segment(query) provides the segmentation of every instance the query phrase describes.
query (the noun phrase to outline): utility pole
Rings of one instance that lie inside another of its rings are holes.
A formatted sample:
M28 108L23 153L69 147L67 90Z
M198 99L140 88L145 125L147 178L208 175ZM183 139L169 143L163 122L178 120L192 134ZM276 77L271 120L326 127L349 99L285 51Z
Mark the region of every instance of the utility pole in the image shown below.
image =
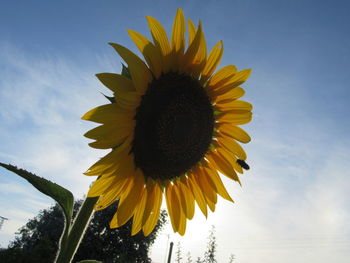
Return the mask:
M5 220L7 220L9 219L1 216L0 217L0 231Z
M172 242L170 242L170 247L169 249L168 262L166 263L170 263L171 261L171 257L174 243Z

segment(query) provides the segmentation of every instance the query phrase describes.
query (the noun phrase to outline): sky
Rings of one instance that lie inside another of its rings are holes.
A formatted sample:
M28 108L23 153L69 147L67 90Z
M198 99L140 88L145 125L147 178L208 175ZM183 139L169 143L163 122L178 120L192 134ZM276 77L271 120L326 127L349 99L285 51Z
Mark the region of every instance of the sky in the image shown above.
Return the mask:
M81 116L92 107L107 103L100 92L109 93L94 75L103 72L120 73L122 59L106 43L114 42L124 45L138 53L136 48L128 37L127 30L132 29L150 37L145 16L149 15L158 19L169 32L178 6L182 8L186 17L202 21L208 47L212 47L222 39L224 43L224 54L220 67L234 63L239 69L252 68L252 75L242 87L247 91L244 99L254 105L253 121L244 127L253 140L245 147L251 169L241 176L242 186L229 181L224 181L235 203L219 199L216 211L205 218L196 207L196 217L189 222L185 237L173 233L168 224L155 242L150 255L154 262L164 262L169 241L180 243L184 259L189 251L193 259L203 256L210 228L215 224L218 262L227 262L232 253L239 263L257 262L272 263L307 262L322 263L329 262L346 263L350 255L350 146L349 70L350 52L350 5L349 1L273 0L241 0L115 1L18 1L2 1L0 16L0 162L14 164L60 184L73 192L76 198L82 198L93 179L81 174L107 151L89 148L87 139L81 135L96 125L80 120ZM54 201L40 193L25 181L0 168L0 215L8 218L0 231L0 246L5 248L14 237L14 233L39 211L52 205Z

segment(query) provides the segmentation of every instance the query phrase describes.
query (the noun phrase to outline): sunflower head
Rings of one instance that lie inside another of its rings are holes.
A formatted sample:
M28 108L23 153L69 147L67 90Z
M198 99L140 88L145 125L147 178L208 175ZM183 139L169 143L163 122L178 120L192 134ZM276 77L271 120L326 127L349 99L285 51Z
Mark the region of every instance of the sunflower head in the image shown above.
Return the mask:
M129 29L129 35L143 56L144 61L128 49L118 44L110 43L127 65L122 74L104 73L96 75L101 82L114 93L111 103L100 106L88 112L81 118L99 123L99 126L87 132L85 136L94 140L89 146L100 149L111 149L111 152L92 165L85 174L98 177L88 192L89 197L100 196L95 209L103 209L119 199L118 209L110 224L111 227L119 227L132 218L132 235L142 230L145 235L149 235L157 223L163 198L165 196L167 208L174 231L182 235L185 233L187 219L192 219L196 203L206 217L208 208L214 212L218 194L227 200L232 201L221 180L221 174L240 183L237 173L243 173L243 169L250 169L246 161L246 154L238 142L245 143L250 141L249 135L238 126L250 122L252 115L252 105L239 99L244 95L244 90L239 86L249 78L250 70L237 71L236 66L230 65L215 71L222 57L223 51L223 41L218 42L208 55L206 44L200 21L197 27L188 19L188 37L185 41L186 23L182 10L178 9L174 22L170 41L162 25L154 17L147 17L153 41L136 32Z

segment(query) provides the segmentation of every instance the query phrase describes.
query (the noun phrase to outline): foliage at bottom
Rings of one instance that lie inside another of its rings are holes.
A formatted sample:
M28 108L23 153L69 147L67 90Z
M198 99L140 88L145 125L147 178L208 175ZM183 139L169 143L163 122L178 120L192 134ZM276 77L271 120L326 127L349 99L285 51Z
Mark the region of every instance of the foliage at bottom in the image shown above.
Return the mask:
M90 258L108 263L121 262L135 263L140 262L152 262L148 255L149 249L154 242L158 234L166 221L166 212L162 211L160 218L152 234L144 238L142 232L134 236L131 236L131 221L119 228L115 229L110 229L109 224L117 208L117 203L116 203L103 210L95 212L73 261L74 262ZM41 211L35 218L28 221L26 225L20 228L14 241L11 242L7 249L0 249L0 262L5 263L30 263L53 262L58 246L59 239L63 229L64 221L60 208L57 204L47 209ZM75 215L83 201L77 201L74 206L74 213Z

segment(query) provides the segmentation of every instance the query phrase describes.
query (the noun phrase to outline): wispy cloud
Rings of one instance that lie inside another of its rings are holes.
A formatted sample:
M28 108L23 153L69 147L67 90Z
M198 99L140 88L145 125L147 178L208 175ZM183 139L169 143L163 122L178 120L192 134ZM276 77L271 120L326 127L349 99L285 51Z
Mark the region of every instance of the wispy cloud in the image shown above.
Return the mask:
M3 143L0 153L7 161L15 163L25 168L32 169L36 172L69 186L76 186L81 178L85 178L81 174L97 155L103 155L101 151L90 151L86 144L87 141L82 136L92 125L79 120L83 113L92 107L106 102L98 92L97 87L102 87L94 77L95 70L66 58L50 56L39 56L35 58L19 53L21 51L7 47L1 49L0 57L6 72L0 81L1 88L0 93L0 100L2 107L0 114L2 125L0 129L2 136ZM89 180L85 180L85 187ZM99 63L105 61L100 59Z
M1 107L0 116L1 124L0 128L1 142L0 154L2 162L8 162L28 170L55 182L71 190L77 198L81 198L86 192L90 183L94 178L85 177L82 173L100 157L104 155L104 151L95 151L87 146L88 140L81 136L94 124L84 123L80 118L84 112L93 107L107 102L97 90L106 91L93 75L101 69L113 71L112 67L119 68L118 64L104 55L90 57L94 61L89 64L97 67L86 66L84 63L71 60L66 57L58 57L45 53L34 56L24 53L8 44L0 43L0 64L3 69L0 80L0 101ZM2 231L5 235L0 240L2 246L13 236L14 231L24 224L29 218L34 216L37 212L53 203L51 199L44 197L27 183L22 183L21 179L13 180L14 175L2 170L0 179L1 203L5 204L0 209L0 214L9 218Z

